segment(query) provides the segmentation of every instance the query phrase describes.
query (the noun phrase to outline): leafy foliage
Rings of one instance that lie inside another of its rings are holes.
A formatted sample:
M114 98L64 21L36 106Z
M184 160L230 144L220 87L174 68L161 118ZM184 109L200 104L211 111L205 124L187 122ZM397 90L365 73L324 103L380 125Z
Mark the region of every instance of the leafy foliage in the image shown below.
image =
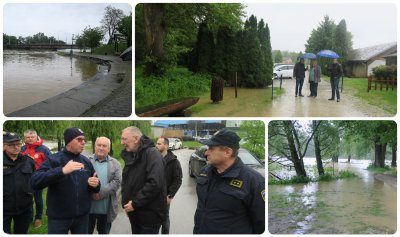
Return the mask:
M241 136L245 141L245 143L241 146L249 150L253 153L259 158L263 160L265 159L265 126L263 121L255 120L254 121L250 120L248 121L243 121L240 127Z
M101 45L101 40L103 39L104 35L102 30L98 27L92 28L88 26L83 30L82 35L78 35L76 38L76 44L81 48L89 47L91 50L92 53L93 51L93 49Z

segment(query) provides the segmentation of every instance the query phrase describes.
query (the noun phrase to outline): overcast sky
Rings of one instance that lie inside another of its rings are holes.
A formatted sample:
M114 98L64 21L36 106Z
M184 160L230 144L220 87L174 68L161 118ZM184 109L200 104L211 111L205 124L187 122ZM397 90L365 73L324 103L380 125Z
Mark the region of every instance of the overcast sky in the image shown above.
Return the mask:
M306 42L310 35L312 29L316 29L323 20L325 14L333 19L336 25L344 18L347 25L347 30L353 34L353 49L360 48L397 41L397 33L396 4L343 4L326 4L306 3L298 4L288 3L276 4L278 3L253 4L247 3L246 13L248 18L252 14L256 15L258 22L262 17L269 26L271 37L271 43L273 50L304 51Z
M54 36L54 37L64 41L67 39L67 43L71 43L72 34L80 34L86 26L95 27L102 25L100 22L103 17L106 6L111 5L116 8L123 10L125 15L129 15L131 11L131 5L127 4L5 4L3 10L3 30L7 35L22 36L24 37L33 35L39 32L43 32L47 36Z

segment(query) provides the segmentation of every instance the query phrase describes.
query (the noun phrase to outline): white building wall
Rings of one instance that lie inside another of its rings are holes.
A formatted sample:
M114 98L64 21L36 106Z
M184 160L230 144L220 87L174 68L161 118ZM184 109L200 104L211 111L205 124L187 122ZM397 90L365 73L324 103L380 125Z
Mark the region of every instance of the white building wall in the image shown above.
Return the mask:
M386 60L384 59L378 59L372 62L372 63L368 65L368 73L367 71L368 76L372 75L373 74L372 69L378 66L385 65L386 65Z

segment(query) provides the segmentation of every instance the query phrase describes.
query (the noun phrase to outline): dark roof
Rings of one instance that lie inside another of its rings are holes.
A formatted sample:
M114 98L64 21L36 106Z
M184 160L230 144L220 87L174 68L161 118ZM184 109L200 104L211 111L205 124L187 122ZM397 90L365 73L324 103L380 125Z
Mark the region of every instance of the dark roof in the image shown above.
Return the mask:
M172 125L181 125L188 124L189 122L189 120L157 120L154 124L154 126L159 127L164 127L164 128L168 127ZM203 120L205 121L201 121L201 123L209 124L214 123L220 123L223 121L219 120Z
M390 52L386 52L388 53L392 53L397 52L397 42L392 42L390 43L383 44L367 47L365 48L355 49L352 51L350 53L347 60L350 61L367 61L389 50ZM394 51L390 51L392 48Z

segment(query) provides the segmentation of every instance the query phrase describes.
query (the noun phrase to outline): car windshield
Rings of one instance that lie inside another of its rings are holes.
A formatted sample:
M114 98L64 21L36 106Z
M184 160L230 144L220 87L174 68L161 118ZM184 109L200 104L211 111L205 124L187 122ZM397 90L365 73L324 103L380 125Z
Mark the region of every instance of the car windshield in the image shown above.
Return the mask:
M249 165L261 165L259 161L250 153L247 151L243 150L239 150L239 155L238 155L243 162L244 164Z

